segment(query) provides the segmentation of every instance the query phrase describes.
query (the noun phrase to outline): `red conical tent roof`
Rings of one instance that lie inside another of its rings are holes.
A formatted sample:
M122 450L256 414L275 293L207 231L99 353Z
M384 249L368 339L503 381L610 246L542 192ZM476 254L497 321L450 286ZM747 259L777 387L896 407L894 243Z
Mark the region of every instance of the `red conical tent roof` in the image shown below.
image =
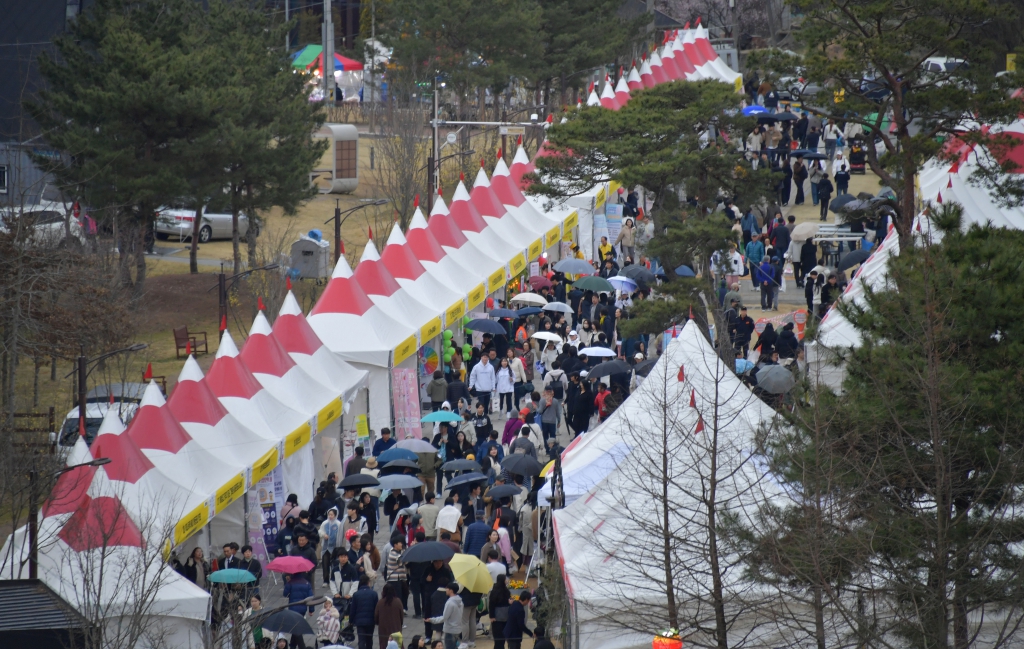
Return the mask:
M167 407L178 421L184 423L197 423L214 426L224 418L228 413L207 384L205 378L200 374L198 379L191 377L184 369L167 403ZM192 363L196 362L190 357Z
M400 286L381 261L372 240L364 247L362 257L355 271L354 278L368 295L377 295L385 297L389 297L401 290Z
M58 537L72 549L78 552L122 546L144 548L145 542L139 529L131 519L120 500L115 497L103 497L89 498L85 505L74 513L58 532Z
M109 479L134 484L154 466L142 451L128 435L124 434L117 435L109 434L107 435L98 435L92 445L91 450L95 457L103 457L110 458L111 462L103 466L104 472Z
M323 346L323 343L310 326L304 315L296 309L295 313L286 312L283 306L282 310L275 321L273 327L274 335L287 352L308 355L312 355Z
M398 279L416 280L426 272L424 268L402 234L398 225L394 224L387 243L381 256L381 260L392 276Z
M238 352L228 331L225 330L215 359L206 376L207 385L218 398L234 397L249 400L262 390L262 386L256 379L238 356Z
M311 311L311 315L322 313L335 313L359 315L363 315L374 305L355 279L345 257L341 256L332 276L316 304Z
M287 352L277 341L270 326L262 312L260 311L240 354L241 359L252 373L267 374L278 377L282 377L292 368L296 365Z
M154 383L150 383L152 387L147 389L139 408L124 434L132 439L140 449L162 450L174 454L191 441L191 437L169 410Z

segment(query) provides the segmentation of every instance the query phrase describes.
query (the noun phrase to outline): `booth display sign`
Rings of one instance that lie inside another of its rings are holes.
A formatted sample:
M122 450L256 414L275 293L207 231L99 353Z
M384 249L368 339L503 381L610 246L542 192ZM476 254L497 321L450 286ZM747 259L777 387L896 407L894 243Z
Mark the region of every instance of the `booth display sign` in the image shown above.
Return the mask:
M395 423L395 432L398 440L406 439L412 437L420 437L421 433L419 389L417 383L417 371L413 368L396 368L392 368L392 389Z
M501 268L488 277L487 286L487 293L492 293L500 288L504 285L506 280L505 273L505 269Z
M470 291L467 295L468 309L472 309L485 301L487 293L486 288L484 284L480 284L475 288Z
M544 240L544 247L549 248L555 244L560 238L561 234L561 230L560 226L555 226L550 230L546 233Z
M210 511L208 502L204 502L188 513L175 525L173 541L175 545L179 545L202 529L210 519Z
M255 485L266 476L274 469L278 466L279 458L278 448L274 447L253 464L250 482Z
M538 258L543 250L543 239L538 239L529 245L528 251L528 255L531 260Z
M527 267L527 261L525 256L521 253L510 261L509 270L511 276L515 277L523 273Z
M448 308L445 313L445 321L449 327L452 325L466 314L466 305L465 300L459 300Z
M245 493L245 475L241 472L217 491L215 495L215 513L219 513L225 510L229 505L240 497Z
M436 317L423 326L420 331L420 340L424 342L431 340L440 334L442 329L441 321L441 317Z
M418 348L418 342L415 334L408 338L396 347L394 353L394 364L397 365L414 354Z
M339 418L343 413L343 401L340 396L333 400L326 406L319 411L317 417L317 430L322 431L335 420Z

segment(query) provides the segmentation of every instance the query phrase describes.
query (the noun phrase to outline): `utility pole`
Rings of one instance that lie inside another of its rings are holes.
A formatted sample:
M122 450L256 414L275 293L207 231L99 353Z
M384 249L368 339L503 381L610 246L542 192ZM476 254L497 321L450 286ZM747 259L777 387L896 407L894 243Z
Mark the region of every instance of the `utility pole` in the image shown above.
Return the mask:
M227 314L227 301L226 276L223 263L221 265L221 271L218 277L219 316L218 319L218 323L224 322Z
M284 0L285 8L285 23L287 24L290 20L290 4L291 0ZM290 51L290 30L288 30L285 35L285 50L286 54Z
M336 206L334 214L334 238L335 242L334 247L334 263L336 266L341 256L341 248L342 244L341 235L341 225L342 223L340 205L340 199L336 199Z
M77 363L78 377L78 398L79 420L79 434L84 440L86 436L86 407L87 385L87 378L88 374L87 369L88 360L84 353L84 347L83 347Z
M438 188L438 171L437 166L439 157L438 126L438 115L439 109L437 76L439 72L435 70L433 81L433 110L431 123L432 129L432 144L431 155L428 161L429 168L428 175L430 190L428 193L428 214L432 209L432 204Z
M322 36L323 46L322 56L323 60L321 70L324 81L324 101L328 104L334 103L335 99L334 94L335 87L334 78L334 28L332 18L332 0L324 0Z
M371 0L371 34L370 65L370 82L368 85L370 92L370 96L369 100L370 106L370 117L369 132L373 134L375 119L375 70L376 48L377 46L375 36L375 0ZM371 150L371 169L373 168L372 159L372 147ZM366 101L365 95L363 100Z
M29 470L29 510L28 514L29 549L29 579L38 579L38 539L37 520L38 516L36 500L36 483L38 475L36 469ZM84 428L80 428L80 434L83 434Z

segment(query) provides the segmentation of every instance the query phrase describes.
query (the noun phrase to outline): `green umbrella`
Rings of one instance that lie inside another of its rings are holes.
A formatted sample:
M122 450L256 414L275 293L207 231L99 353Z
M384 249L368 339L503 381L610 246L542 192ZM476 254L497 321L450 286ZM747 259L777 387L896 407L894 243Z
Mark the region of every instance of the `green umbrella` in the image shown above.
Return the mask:
M252 573L247 570L237 569L223 569L212 573L208 578L209 582L220 583L234 584L255 582L256 578Z
M458 422L462 420L461 417L453 412L441 410L439 411L433 412L421 418L421 422L427 423L432 422Z
M589 290L597 292L613 292L615 289L607 279L596 276L587 276L576 281L573 285L576 288L583 290Z

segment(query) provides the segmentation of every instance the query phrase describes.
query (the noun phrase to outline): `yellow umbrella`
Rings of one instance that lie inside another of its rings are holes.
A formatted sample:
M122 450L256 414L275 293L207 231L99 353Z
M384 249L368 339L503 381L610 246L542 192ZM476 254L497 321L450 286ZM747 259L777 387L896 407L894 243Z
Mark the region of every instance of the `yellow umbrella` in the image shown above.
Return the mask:
M457 554L448 562L456 581L461 586L467 588L470 592L482 594L490 593L493 583L492 576L483 563L475 556L464 554Z
M553 470L555 462L554 460L550 460L545 466L540 473L540 477L545 477Z

